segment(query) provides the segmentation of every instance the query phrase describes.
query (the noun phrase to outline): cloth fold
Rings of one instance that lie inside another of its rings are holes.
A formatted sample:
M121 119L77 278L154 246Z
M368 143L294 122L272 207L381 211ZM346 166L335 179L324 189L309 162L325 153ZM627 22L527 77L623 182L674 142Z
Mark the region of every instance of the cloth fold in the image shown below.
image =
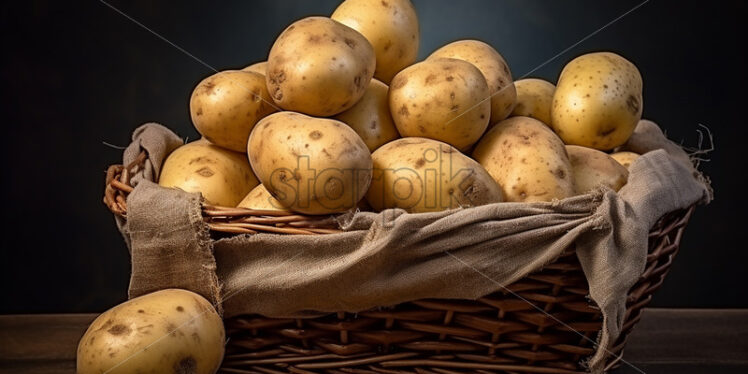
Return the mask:
M131 162L143 148L149 153L148 165L137 174L137 186L128 198L128 218L119 224L133 257L130 297L172 286L196 291L223 308L226 317L255 313L273 317L306 316L335 311L355 312L425 298L449 298L476 299L501 289L557 258L564 249L573 244L590 287L590 296L602 310L604 322L597 351L588 363L591 372L602 372L606 352L619 336L625 312L626 294L644 272L649 230L658 219L669 212L712 200L712 191L681 148L668 140L655 123L642 120L625 148L645 153L631 164L629 181L618 193L604 188L589 194L547 203L504 203L432 213L410 214L396 208L379 213L357 212L339 217L343 233L311 236L263 234L238 236L212 240L200 216L200 195L160 187L150 182L157 179L159 167L169 152L182 142L165 127L151 123L139 127L124 155L124 164Z

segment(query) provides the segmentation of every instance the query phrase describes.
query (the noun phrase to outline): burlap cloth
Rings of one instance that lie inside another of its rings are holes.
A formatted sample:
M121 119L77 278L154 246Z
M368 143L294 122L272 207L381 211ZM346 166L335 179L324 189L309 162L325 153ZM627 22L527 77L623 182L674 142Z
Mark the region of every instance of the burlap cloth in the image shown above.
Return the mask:
M708 203L712 196L708 182L693 167L686 152L665 137L657 125L643 120L625 148L645 154L631 165L629 181L617 194L610 189L550 203L505 203L433 213L408 214L401 210L390 210L380 213L357 212L340 218L344 233L312 236L261 234L212 240L201 217L200 196L158 186L154 183L164 158L183 141L172 132L158 124L146 124L135 130L133 141L124 153L124 164L131 162L143 148L150 154L146 167L135 178L136 187L129 196L127 221L117 221L132 254L130 298L170 286L196 291L215 303L226 317L250 313L281 317L340 311L354 312L424 298L450 298L473 299L492 293L553 261L570 243L576 243L576 252L590 286L590 295L600 308L605 319L596 354L588 361L591 372L601 372L605 352L618 336L624 318L626 293L644 271L649 229L664 214L699 202Z

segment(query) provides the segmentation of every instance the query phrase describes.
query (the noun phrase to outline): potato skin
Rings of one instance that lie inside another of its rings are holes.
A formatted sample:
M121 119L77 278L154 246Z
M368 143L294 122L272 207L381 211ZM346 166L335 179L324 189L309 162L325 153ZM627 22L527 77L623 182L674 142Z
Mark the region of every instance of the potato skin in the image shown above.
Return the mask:
M610 150L625 143L631 135L641 117L643 108L642 89L643 85L642 78L637 68L630 62L617 54L606 52L600 52L583 55L574 59L565 66L558 81L551 110L551 126L566 144L578 145L601 150Z
M363 97L352 107L346 111L335 116L336 119L349 125L360 136L371 152L372 152L384 144L400 137L399 136L390 112L388 100L388 86L373 78Z
M336 21L323 17L309 17L295 22L283 31L273 45L269 54L266 78L267 87L275 103L285 110L294 111L316 116L332 116L350 108L362 97L374 73L376 60L373 48L366 38L356 31Z
M374 209L380 211L387 208L401 208L413 213L429 212L494 203L502 201L501 189L483 167L448 144L430 139L412 137L395 140L381 147L373 153L374 173L371 186L367 194L367 200Z
M276 111L265 85L263 75L251 72L230 70L217 73L201 81L193 91L190 101L190 110L192 122L199 133L214 144L238 152L244 152L246 148L246 142L253 127L258 120L271 113Z
M635 160L641 155L633 152L625 151L611 153L610 157L611 157L627 169L629 169L631 164Z
M159 181L159 185L170 188L179 188L188 192L200 192L205 200L209 203L229 207L233 207L253 188L257 185L258 181L252 171L245 154L227 150L212 144L205 140L197 140L179 147L171 153L163 164Z
M398 73L393 80L389 92L389 106L398 131L404 137L423 137L443 141L463 151L476 142L487 128L491 109L488 98L489 90L483 74L473 65L462 60L442 58L429 59L411 66Z
M262 61L250 65L242 69L242 71L246 71L253 72L260 74L264 76L266 75L267 67L267 61Z
M567 145L566 148L572 168L575 194L584 194L592 191L601 186L605 186L617 191L626 184L628 177L628 170L606 153L590 148L572 145Z
M549 201L566 198L574 195L571 167L564 145L555 133L543 123L530 117L512 117L498 123L485 134L473 152L473 158L486 168L488 172L502 187L505 200L512 202L528 202Z
M80 340L77 351L77 374L99 374L103 373L118 374L141 373L145 374L178 373L213 374L218 370L224 354L225 332L221 318L210 303L199 294L179 289L167 289L135 298L106 311L95 319Z
M336 120L310 117L302 114L290 112L279 112L264 118L256 127L250 137L248 148L250 163L265 187L282 205L293 211L308 214L325 214L342 212L354 207L364 195L370 184L372 164L370 152L359 136L346 124Z
M288 211L278 200L274 198L266 188L261 183L251 191L244 198L237 206L237 207L250 209L280 211Z
M339 5L332 15L331 18L348 26L358 31L372 44L376 57L376 68L374 77L387 84L398 72L416 61L419 47L420 37L418 18L415 9L410 0L388 0L384 1L362 0L346 0Z
M477 67L485 77L489 88L491 114L489 123L494 124L508 117L516 104L516 92L511 73L507 63L501 55L491 46L481 41L475 40L461 40L443 46L431 54L427 59L444 58L453 58L466 61Z
M529 78L516 81L514 83L517 93L517 103L510 116L522 116L531 117L539 120L549 126L551 122L551 109L555 87L551 82L540 79Z

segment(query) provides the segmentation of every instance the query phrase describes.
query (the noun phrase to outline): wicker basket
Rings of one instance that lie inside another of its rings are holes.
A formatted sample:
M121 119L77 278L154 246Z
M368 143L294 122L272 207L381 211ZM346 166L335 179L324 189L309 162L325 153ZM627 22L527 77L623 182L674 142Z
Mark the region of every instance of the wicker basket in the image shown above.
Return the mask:
M229 340L221 372L226 373L472 373L585 373L581 362L594 352L594 342L602 326L602 315L588 296L588 285L574 251L571 246L554 262L498 292L476 300L420 300L354 314L340 312L316 318L298 319L283 319L249 315L225 320ZM620 337L608 353L607 370L619 364L626 339L653 294L661 285L677 252L683 231L693 211L694 207L665 215L650 231L646 269L637 283L629 292L625 320ZM259 232L290 234L324 234L338 232L333 218L307 216L274 211L264 211L203 205L203 216L211 231L217 234L253 234ZM127 208L126 197L132 191L130 176L142 166L148 155L142 153L131 165L112 165L107 172L104 202L113 213L125 217Z

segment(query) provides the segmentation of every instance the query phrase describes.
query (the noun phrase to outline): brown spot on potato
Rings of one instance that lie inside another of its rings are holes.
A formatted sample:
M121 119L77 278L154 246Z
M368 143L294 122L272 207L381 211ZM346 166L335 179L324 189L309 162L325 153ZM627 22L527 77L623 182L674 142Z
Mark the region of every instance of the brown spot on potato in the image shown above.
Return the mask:
M383 47L383 49L385 52L389 50L390 47L391 49L392 43L391 39L390 41L389 39Z
M425 85L429 85L433 84L434 80L436 80L437 76L434 74L429 74L425 79L424 83Z
M356 42L352 39L348 38L344 38L344 41L347 46L352 49L355 49L356 45Z
M396 76L392 83L391 88L395 89L399 89L406 85L408 81L408 78L404 76L400 75Z
M189 356L184 358L175 364L173 368L174 370L174 374L193 374L197 373L197 365L196 360L191 356Z
M373 120L370 125L370 128L373 130L377 128L377 121L375 120Z
M203 108L201 107L199 107L196 112L196 116L201 116L203 113Z
M354 79L354 82L353 82L356 87L356 88L360 90L362 87L362 77L357 75Z
M640 104L638 98L632 95L629 95L626 101L626 103L627 107L632 114L638 114L640 108Z
M197 174L204 177L210 177L214 175L214 172L208 167L204 167L196 171Z
M447 75L446 80L450 82L454 80L454 78L451 74L450 76L448 76Z
M181 306L177 306L176 309L179 312L184 312L184 308Z
M322 154L323 152L327 157L332 159L333 158L331 154L325 149L327 148L323 148L322 150Z
M598 132L598 136L604 137L611 134L616 130L614 126L613 128L607 129L606 130L600 129Z
M314 140L318 140L319 139L323 136L321 132L317 130L315 130L309 133L309 137Z
M389 6L389 3L387 1L383 0L381 2L382 6L387 7Z
M211 81L207 81L203 86L205 94L210 95L212 94L214 89L216 85Z
M403 104L398 113L403 116L409 116L409 111L406 104Z
M143 309L140 309L136 312L138 313L142 313L140 314L145 313Z
M416 168L420 168L424 166L426 161L422 158L421 158L416 161L415 166Z
M566 178L566 174L564 170L563 169L559 167L553 173L560 179L564 179Z
M315 44L320 43L321 39L321 37L322 36L314 34L316 35L310 35L308 39L308 41Z
M113 326L107 331L107 332L112 335L121 335L128 334L132 331L129 327L122 324L118 324Z

